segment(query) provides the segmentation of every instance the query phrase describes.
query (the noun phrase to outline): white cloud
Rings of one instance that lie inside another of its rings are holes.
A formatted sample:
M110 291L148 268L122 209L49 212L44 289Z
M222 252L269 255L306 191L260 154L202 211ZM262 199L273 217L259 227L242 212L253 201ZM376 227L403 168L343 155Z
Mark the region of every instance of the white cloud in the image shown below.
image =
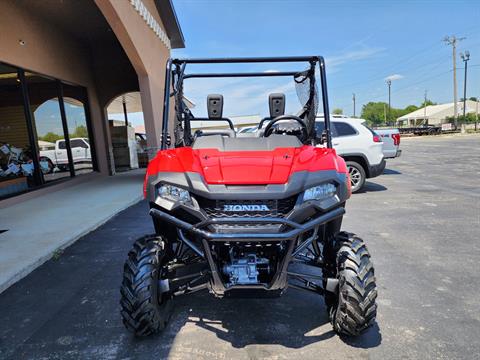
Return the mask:
M328 72L331 73L337 70L341 65L352 62L368 59L377 56L385 50L382 48L366 48L358 50L351 50L339 55L328 57L327 56L325 60Z
M389 76L384 79L386 81L390 80L391 81L399 80L400 79L404 78L404 76L399 74L393 74Z

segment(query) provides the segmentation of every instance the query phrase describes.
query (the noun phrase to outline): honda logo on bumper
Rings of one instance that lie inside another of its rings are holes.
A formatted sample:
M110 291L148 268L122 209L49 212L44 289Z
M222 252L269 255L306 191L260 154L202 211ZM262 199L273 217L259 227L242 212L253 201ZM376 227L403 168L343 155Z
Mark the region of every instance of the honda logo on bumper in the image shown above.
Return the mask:
M269 207L268 206L263 204L261 205L256 204L248 205L241 205L225 204L223 210L226 212L244 212L265 211L270 211Z

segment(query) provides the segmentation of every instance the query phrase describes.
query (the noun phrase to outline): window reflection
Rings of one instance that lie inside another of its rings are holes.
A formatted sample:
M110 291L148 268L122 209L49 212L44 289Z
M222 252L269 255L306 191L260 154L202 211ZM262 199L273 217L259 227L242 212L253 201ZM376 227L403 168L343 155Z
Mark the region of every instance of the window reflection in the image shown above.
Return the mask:
M45 182L49 182L70 176L68 155L65 145L65 141L58 97L58 83L54 80L31 73L26 74L31 110L38 143L40 164L41 172Z
M64 84L57 80L34 73L28 72L0 63L0 199L14 195L55 180L70 177L72 173L81 174L93 171L93 148L87 121L88 113L86 88ZM65 115L62 120L61 102L62 93ZM24 108L29 103L30 109ZM69 141L65 140L68 132ZM27 91L26 97L22 89Z
M23 192L34 186L34 167L25 116L20 81L17 75L17 69L1 64L0 65L0 198L6 197Z
M93 171L92 160L92 154L86 118L84 103L80 100L83 96L82 92L83 88L78 88L68 85L64 85L64 98L65 110L67 121L73 161L76 175ZM66 95L77 96L77 99Z

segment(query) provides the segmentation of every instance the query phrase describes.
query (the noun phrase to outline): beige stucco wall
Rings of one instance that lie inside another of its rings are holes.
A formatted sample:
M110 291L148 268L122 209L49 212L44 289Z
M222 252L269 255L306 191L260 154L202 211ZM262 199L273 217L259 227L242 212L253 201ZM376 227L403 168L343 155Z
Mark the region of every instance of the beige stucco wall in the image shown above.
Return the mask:
M80 43L65 33L52 26L47 20L39 18L25 7L20 7L15 1L0 1L0 13L2 17L0 24L0 61L86 87L88 91L91 118L92 122L99 169L101 173L108 173L107 150L104 121L102 110L99 104L93 75L91 69L89 51L80 45ZM25 45L19 44L21 39Z
M94 0L108 22L121 44L137 74L140 89L148 143L148 147L158 147L160 138L163 112L163 93L166 61L170 55L170 51L150 28L129 1L105 0ZM153 0L142 0L150 13L164 30L164 27L155 7Z

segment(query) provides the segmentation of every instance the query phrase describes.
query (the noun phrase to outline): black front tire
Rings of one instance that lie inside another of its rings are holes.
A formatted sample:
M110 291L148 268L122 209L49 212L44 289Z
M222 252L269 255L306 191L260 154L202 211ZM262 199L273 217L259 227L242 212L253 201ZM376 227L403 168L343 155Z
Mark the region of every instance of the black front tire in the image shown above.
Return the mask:
M137 336L147 336L157 332L163 329L168 321L171 307L171 293L167 292L161 293L159 287L159 280L165 276L165 265L167 261L167 257L164 248L164 243L161 237L153 235L148 235L137 240L134 244L125 263L124 268L123 281L121 287L121 300L120 300L122 320L126 328Z
M351 336L357 336L374 323L376 316L376 311L377 307L376 302L377 293L376 282L373 265L370 258L370 255L363 240L352 233L340 232L335 239L336 277L338 280L338 294L327 293L325 299L331 322L335 331L340 334ZM335 274L329 274L326 276L331 276Z

